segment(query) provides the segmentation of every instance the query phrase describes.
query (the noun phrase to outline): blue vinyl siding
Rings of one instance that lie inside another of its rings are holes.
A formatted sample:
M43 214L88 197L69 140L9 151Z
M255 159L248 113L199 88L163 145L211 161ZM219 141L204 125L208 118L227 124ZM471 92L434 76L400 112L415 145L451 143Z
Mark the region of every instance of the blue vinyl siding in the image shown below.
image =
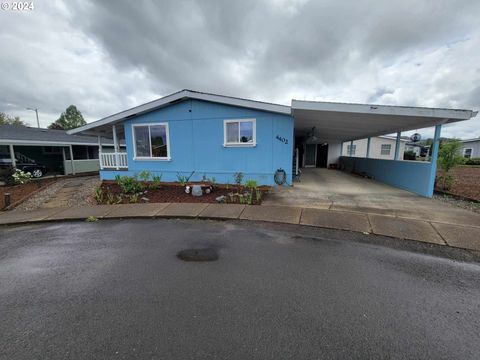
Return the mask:
M274 185L273 175L277 169L282 168L287 172L287 182L291 185L292 177L293 135L294 122L291 116L196 100L185 100L166 107L125 121L124 126L128 158L128 172L122 171L101 171L102 179L113 179L117 173L122 175L138 173L143 170L148 170L155 174L162 174L162 181L177 181L177 172L185 176L195 171L192 180L196 181L201 179L204 174L208 177L214 176L219 183L233 183L233 173L242 172L245 179L255 179L259 184L268 185ZM165 122L169 124L171 161L147 160L134 160L132 129L132 124L153 123ZM256 147L224 147L224 120L233 119L247 119L256 118ZM278 140L277 136L286 139L288 143Z

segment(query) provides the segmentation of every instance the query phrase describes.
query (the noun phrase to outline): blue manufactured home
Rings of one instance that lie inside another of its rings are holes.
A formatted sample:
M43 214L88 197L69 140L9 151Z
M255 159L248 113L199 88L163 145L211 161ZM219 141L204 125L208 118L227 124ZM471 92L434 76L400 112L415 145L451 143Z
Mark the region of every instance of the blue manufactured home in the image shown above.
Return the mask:
M101 172L102 179L113 179L116 174L133 174L147 169L154 175L162 175L163 181L177 181L177 174L189 176L194 170L193 180L200 180L204 176L208 178L214 177L218 183L234 183L233 175L241 171L246 179L255 179L260 184L272 185L275 171L283 168L287 173L287 183L291 183L292 177L293 131L293 119L290 115L198 100L188 99L126 120L123 124L127 153L128 172L105 170Z
M469 110L463 110L304 101L292 100L291 106L282 105L187 90L181 91L104 118L69 132L98 136L100 152L101 179L112 180L117 175L135 175L147 169L152 175L162 175L162 181L178 181L178 176L188 176L193 173L192 181L215 178L216 183L233 183L235 174L241 172L245 180L252 179L263 185L285 184L293 186L293 179L301 167L328 167L333 164L356 173L366 174L378 180L428 197L432 196L441 125L468 119L477 114ZM401 131L414 130L432 126L436 128L431 162L404 161L399 149ZM359 158L352 154L342 154L343 143L397 132L397 141L394 161L369 158L369 140L366 157ZM107 153L102 152L101 137L112 138L117 151ZM125 141L127 152L121 152L118 145L121 140Z

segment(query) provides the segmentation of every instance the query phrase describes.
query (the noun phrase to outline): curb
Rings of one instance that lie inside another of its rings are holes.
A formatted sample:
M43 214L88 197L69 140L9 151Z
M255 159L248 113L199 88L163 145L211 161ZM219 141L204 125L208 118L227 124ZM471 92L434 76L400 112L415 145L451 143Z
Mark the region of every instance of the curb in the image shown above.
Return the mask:
M423 221L416 219L411 219L386 215L372 214L376 216L385 217L402 221L412 221L412 228L415 228L414 221L429 225L432 229L441 239L442 243L431 241L424 241L420 239L412 237L402 237L380 231L375 232L369 214L365 214L368 222L368 232L355 229L347 229L338 227L312 224L303 224L301 215L297 222L273 221L262 219L246 219L241 217L246 208L243 209L238 216L229 217L201 215L208 206L195 215L186 215L178 214L172 215L160 213L168 207L168 205L152 215L129 215L109 216L115 209L113 204L111 209L107 209L100 215L94 217L99 220L143 219L193 219L204 220L227 221L249 221L303 226L313 228L319 228L353 232L383 236L395 239L402 239L430 245L460 249L464 249L468 251L479 252L480 250L474 246L470 248L466 247L451 245L439 231L433 225L431 221ZM78 222L87 220L88 216L77 216L62 218L61 216L57 218L52 218L71 208L57 208L58 212L52 209L53 212L44 216L40 215L38 219L28 219L23 218L19 220L11 219L13 220L0 225L1 226L13 226L26 225L40 223L63 222L75 221ZM353 212L345 211L323 210L324 211L346 215ZM480 230L480 228L473 225L461 225L464 229ZM452 225L447 223L441 223L439 224ZM304 208L301 208L302 215Z

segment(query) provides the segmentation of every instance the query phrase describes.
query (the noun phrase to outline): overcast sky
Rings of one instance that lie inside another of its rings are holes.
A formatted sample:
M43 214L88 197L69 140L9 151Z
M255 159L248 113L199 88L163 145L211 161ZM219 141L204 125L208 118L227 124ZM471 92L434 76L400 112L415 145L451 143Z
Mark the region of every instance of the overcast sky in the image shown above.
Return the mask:
M0 10L0 111L20 117L31 125L35 125L35 114L24 109L38 106L42 126L48 126L70 104L77 105L88 122L185 88L285 104L294 99L476 109L480 109L480 0L462 1L359 1L251 0L233 1L141 1L33 0L34 10L24 11ZM444 127L441 135L465 138L480 136L480 116L472 120Z

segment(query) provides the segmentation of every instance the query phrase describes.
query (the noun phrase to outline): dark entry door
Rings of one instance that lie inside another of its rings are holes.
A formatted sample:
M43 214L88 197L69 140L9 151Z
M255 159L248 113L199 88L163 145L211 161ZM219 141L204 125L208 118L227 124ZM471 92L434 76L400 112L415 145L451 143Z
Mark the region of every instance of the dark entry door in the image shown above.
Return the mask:
M318 144L317 146L317 150L316 167L326 168L327 166L328 152L328 144Z

